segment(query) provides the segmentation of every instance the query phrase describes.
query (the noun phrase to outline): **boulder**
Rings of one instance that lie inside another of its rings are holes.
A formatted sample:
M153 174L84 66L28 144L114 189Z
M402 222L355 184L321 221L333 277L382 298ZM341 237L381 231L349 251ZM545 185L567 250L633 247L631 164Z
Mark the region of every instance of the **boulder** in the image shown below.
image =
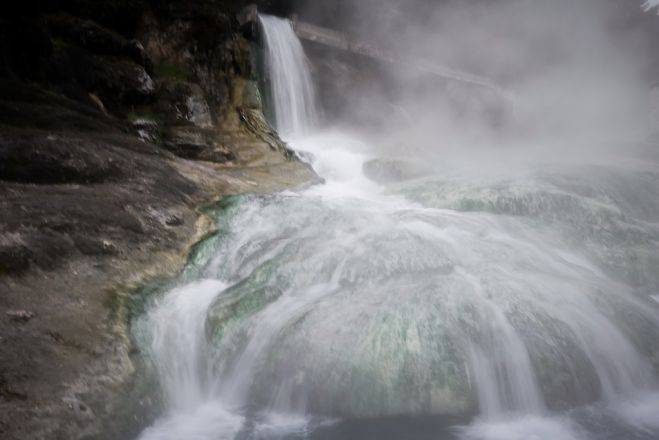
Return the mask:
M0 275L10 273L15 273L22 272L29 268L30 252L26 246L20 234L13 234L7 233L5 234L0 234Z
M172 79L161 79L159 88L158 99L155 105L156 113L165 117L164 123L171 124L191 124L201 128L212 128L214 124L211 115L210 108L206 100L205 94L200 86L191 82Z
M145 54L143 46L136 40L130 40L115 32L107 29L92 21L62 13L46 17L46 22L51 33L62 42L76 45L83 48L96 55L107 55L125 57L140 65L152 73L152 64Z
M127 164L122 155L114 154L110 151L91 149L81 140L55 135L14 136L10 133L3 132L0 136L0 180L15 182L42 184L85 183L97 183L107 181L121 176Z
M143 67L132 61L123 58L113 57L94 57L94 66L95 70L93 80L92 90L98 91L99 96L105 100L119 102L123 104L136 104L148 101L154 98L156 90L156 86L153 80Z
M250 109L263 110L263 103L260 91L258 85L256 81L246 81L243 88L242 93L242 106L245 108Z
M173 126L165 129L163 146L178 156L188 159L202 160L219 163L223 163L231 161L236 158L233 152L222 143L221 139L216 131L192 126Z

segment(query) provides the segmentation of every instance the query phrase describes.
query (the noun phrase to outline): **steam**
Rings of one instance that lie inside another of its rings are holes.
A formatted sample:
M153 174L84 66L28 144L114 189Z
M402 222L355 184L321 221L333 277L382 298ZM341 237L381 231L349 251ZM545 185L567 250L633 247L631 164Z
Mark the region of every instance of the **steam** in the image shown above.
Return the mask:
M645 12L647 12L655 8L658 8L659 6L659 0L647 0L643 3L642 7Z
M648 73L651 48L646 36L625 20L631 7L641 15L640 3L623 7L617 0L573 0L419 1L384 0L378 2L352 1L350 16L359 18L334 24L397 54L400 64L387 67L389 71L380 88L356 82L353 91L347 93L346 119L358 119L360 132L364 132L363 116L367 113L380 150L443 160L462 157L466 151L472 160L475 148L485 155L501 156L501 150L514 151L513 157L546 155L570 161L593 158L602 154L625 155L652 136L658 118L651 105L650 92L653 78ZM442 81L414 67L423 64L451 67L487 77L500 86L501 90ZM651 0L642 5L646 10L659 5L659 1Z

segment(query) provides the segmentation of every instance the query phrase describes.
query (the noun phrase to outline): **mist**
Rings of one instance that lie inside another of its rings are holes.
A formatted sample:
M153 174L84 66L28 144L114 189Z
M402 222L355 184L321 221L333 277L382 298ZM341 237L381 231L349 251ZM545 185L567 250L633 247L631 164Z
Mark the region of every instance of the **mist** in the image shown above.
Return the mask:
M659 119L651 90L657 79L656 59L652 51L652 28L647 20L657 21L653 14L643 14L641 4L611 0L550 1L528 0L466 1L412 1L385 0L376 2L355 1L343 4L331 25L393 54L396 62L375 69L386 71L378 85L373 84L373 74L368 74L368 81L357 80L341 86L350 88L340 112L340 121L356 121L360 134L375 138L380 153L406 155L412 152L422 161L432 158L444 162L450 159L468 159L472 166L478 164L477 157L515 160L546 158L568 162L602 160L603 153L617 157L647 150ZM489 85L481 86L443 79L428 73L427 66L467 73L484 78ZM320 14L317 6L309 5L302 14L312 19Z

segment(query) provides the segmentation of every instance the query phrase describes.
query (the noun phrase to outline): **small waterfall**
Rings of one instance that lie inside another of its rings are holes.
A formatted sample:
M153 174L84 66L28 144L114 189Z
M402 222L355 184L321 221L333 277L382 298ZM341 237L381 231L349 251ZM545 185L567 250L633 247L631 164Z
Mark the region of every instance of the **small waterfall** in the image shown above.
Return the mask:
M305 134L317 121L315 102L315 94L307 59L302 46L291 25L290 21L276 17L261 15L260 20L266 47L266 62L267 74L270 80L271 101L274 107L275 127L283 138Z
M146 323L151 340L151 353L159 374L159 379L169 406L176 411L197 405L202 402L207 394L206 379L208 366L207 357L208 349L204 333L205 316L212 301L227 286L219 281L210 279L195 282L173 289L159 301L147 317Z

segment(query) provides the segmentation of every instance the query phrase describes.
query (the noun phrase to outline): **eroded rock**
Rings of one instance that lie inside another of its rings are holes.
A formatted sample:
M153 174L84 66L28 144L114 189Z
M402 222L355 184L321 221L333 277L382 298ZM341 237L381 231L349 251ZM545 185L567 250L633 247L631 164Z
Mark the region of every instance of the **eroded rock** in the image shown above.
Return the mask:
M66 42L80 46L97 55L123 56L128 58L151 72L153 67L150 61L145 55L143 47L139 41L128 39L118 33L103 27L93 21L63 13L59 13L46 17L45 21L52 34Z
M34 312L26 310L7 310L6 315L13 321L22 323L31 320L35 316Z

